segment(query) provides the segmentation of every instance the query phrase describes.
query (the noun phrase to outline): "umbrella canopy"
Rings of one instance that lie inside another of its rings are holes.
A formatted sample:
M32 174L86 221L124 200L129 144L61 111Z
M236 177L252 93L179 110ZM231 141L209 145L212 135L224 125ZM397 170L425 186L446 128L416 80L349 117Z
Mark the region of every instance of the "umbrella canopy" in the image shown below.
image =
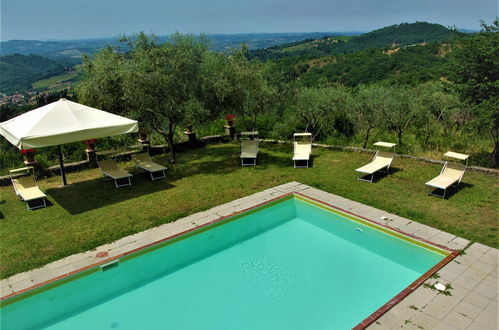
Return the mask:
M28 112L4 122L0 123L0 134L4 136L8 141L20 149L27 148L33 148L57 145L73 142L116 135L138 132L138 125L137 121L113 114L64 99L49 104Z
M137 121L103 111L61 98L60 100L49 104L28 112L4 122L0 123L0 134L4 136L8 141L20 149L27 148L33 148L58 145L67 143L92 139L122 134L138 132L138 125ZM58 146L63 183L66 184L62 159L62 155Z

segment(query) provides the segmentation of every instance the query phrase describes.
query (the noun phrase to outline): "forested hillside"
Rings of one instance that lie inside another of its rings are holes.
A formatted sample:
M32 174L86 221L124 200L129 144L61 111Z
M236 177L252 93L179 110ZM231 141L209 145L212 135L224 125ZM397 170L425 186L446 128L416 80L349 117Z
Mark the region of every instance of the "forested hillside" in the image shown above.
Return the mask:
M456 32L438 24L434 24L423 22L405 23L390 26L357 36L352 37L336 36L327 36L320 39L312 40L308 40L252 51L248 54L251 59L256 58L262 60L274 60L286 57L293 57L306 55L314 57L335 54L346 54L372 48L393 49L419 44L424 44L434 42L441 42L449 40L456 36Z
M18 91L22 91L31 89L33 83L39 80L51 77L62 73L65 71L65 67L61 64L47 58L36 55L29 55L13 54L13 55L0 56L0 92L8 94Z
M348 86L384 81L389 83L410 84L417 84L423 82L440 79L446 76L446 72L449 59L446 55L451 49L450 44L443 44L434 43L427 45L420 45L399 49L384 51L380 49L371 49L359 51L352 54L323 57L318 59L301 61L293 65L291 74L295 74L305 86L317 86L324 83L338 82Z

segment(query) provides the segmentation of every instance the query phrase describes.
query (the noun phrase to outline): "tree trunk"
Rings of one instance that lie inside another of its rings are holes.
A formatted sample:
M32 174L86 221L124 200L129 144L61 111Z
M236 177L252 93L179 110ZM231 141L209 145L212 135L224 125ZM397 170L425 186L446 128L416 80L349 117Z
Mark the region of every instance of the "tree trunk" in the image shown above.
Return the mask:
M364 150L367 146L368 141L371 128L369 127L366 132L365 138L364 141L363 148Z
M431 136L431 133L428 131L425 136L424 143L425 149L428 150L429 144L429 140Z
M402 136L403 132L401 131L399 131L397 132L399 145L402 145Z
M174 125L170 122L169 121L168 128L167 138L168 142L170 151L170 161L172 164L176 163L176 154L174 148L174 139L173 141L174 133Z
M494 143L494 148L492 152L492 157L494 164L495 168L499 168L499 140L495 139L496 140Z
M256 114L253 114L252 117L251 127L251 131L255 131L256 127Z

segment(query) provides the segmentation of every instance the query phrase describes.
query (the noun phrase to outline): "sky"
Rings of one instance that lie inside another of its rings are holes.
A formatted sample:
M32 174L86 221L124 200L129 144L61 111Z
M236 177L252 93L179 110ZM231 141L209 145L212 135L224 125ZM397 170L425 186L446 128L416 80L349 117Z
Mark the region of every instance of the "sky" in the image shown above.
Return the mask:
M14 39L35 40L64 39L79 39L109 37L143 31L162 35L174 32L219 34L279 32L338 32L357 31L366 32L389 25L405 22L423 21L461 28L479 30L479 22L482 18L490 25L498 14L498 0L247 0L243 1L237 0L0 0L0 40L5 41Z

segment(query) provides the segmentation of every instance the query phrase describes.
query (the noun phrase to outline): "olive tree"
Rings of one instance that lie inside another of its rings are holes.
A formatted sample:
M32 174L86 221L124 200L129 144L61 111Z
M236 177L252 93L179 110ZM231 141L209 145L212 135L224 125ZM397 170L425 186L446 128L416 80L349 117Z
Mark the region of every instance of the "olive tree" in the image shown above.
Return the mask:
M79 101L91 106L103 109L109 112L119 114L123 114L130 108L124 103L123 92L123 67L125 64L124 54L117 51L113 47L108 46L91 57L87 55L83 57L83 63L79 68L82 74L82 78L76 89Z
M415 101L414 90L409 86L391 86L386 88L385 99L385 106L381 108L385 126L389 130L395 132L397 135L399 145L403 145L403 134L409 130L419 110L419 104Z
M351 107L355 115L355 124L361 132L363 132L364 139L363 140L363 148L366 148L368 143L371 131L375 128L379 127L382 121L381 117L387 106L388 89L386 87L379 85L360 85L357 89L355 94L354 94Z
M445 90L440 82L429 82L419 86L414 91L415 96L413 101L418 109L414 124L416 133L420 138L424 147L428 149L431 137L438 134L443 130L444 134L448 136L448 132L451 127L451 120L460 110L460 103L456 94Z
M203 39L198 40L191 35L184 35L177 33L170 36L168 41L160 44L155 36L147 36L144 32L128 37L121 38L123 49L106 48L91 58L86 58L83 65L83 78L78 87L78 94L85 103L99 107L115 113L125 112L140 121L141 125L145 124L152 128L165 138L170 148L171 161L175 163L174 136L175 130L178 125L201 118L207 114L201 98L201 67L207 48L207 42Z
M304 88L298 89L296 99L296 112L305 124L305 130L312 133L314 139L326 130L334 128L335 120L346 116L347 110L347 106L350 102L350 95L346 88L341 86L333 86L335 87L315 88Z
M165 138L169 145L171 162L175 162L174 133L177 126L203 114L205 110L200 98L201 92L201 82L200 73L204 54L207 50L207 44L202 40L197 40L191 35L184 35L177 33L170 36L167 42L159 44L142 33L128 40L132 48L127 55L128 62L126 67L123 87L124 91L124 99L138 111L140 118L148 122L152 128Z
M205 61L203 79L204 79L203 88L205 98L208 98L206 104L220 112L224 111L231 113L235 113L241 116L242 120L247 122L250 129L255 129L258 115L268 111L274 106L279 96L277 88L269 79L269 74L264 64L257 62L251 62L244 55L244 46L243 49L232 53L228 55L222 54L209 54Z

